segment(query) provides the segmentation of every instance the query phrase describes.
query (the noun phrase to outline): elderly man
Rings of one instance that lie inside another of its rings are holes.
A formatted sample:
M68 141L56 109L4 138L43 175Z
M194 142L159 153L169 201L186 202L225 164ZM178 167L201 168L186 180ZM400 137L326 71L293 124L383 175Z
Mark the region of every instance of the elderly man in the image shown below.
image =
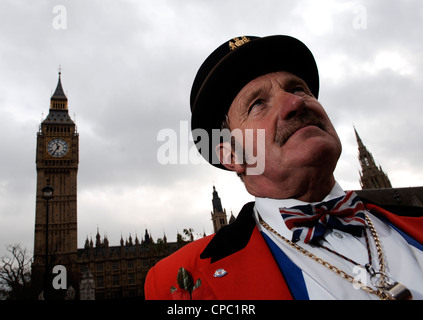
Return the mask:
M340 140L322 105L318 102L319 78L316 63L309 49L297 39L288 36L248 37L235 38L218 47L202 64L194 81L191 94L192 130L201 129L211 134L222 128L244 133L227 140L209 139L209 151L201 144L200 151L210 163L220 168L236 172L242 179L248 192L255 196L256 201L245 205L239 214L236 221L215 234L193 242L160 262L150 270L146 280L145 294L148 299L423 299L423 218L399 217L373 205L365 204L352 192L345 192L335 180L333 173L342 150ZM249 170L255 166L247 161L252 156L263 162L263 169L259 173ZM257 133L252 144L245 143L248 129ZM264 140L258 139L258 130L264 130ZM241 154L236 147L242 145Z

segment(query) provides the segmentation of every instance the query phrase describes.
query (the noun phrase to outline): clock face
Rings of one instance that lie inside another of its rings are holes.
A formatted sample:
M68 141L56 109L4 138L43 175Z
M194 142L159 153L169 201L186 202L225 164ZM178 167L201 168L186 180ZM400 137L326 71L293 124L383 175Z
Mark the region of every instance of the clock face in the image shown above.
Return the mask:
M65 155L68 152L69 148L68 144L65 140L56 138L49 141L47 145L47 151L51 156L56 157L61 157Z

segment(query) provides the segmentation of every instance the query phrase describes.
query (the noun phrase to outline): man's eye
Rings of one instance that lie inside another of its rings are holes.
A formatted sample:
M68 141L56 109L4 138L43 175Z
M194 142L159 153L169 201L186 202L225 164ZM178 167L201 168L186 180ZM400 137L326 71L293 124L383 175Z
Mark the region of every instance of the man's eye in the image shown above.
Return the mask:
M306 91L304 87L300 86L297 86L293 88L292 93L305 93Z
M260 107L264 105L264 100L262 99L258 99L256 100L252 103L248 109L248 115L254 108L259 107Z

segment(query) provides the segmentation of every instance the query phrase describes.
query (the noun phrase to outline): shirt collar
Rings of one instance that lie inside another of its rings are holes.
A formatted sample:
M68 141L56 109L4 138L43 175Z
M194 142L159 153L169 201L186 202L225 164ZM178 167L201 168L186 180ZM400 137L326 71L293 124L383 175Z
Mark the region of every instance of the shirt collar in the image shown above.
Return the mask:
M336 182L334 186L330 192L322 201L309 203L295 199L276 199L256 197L255 200L255 217L257 222L258 220L258 213L264 221L276 231L283 236L289 239L293 238L292 237L292 232L286 226L279 211L279 208L288 208L299 205L316 204L324 201L328 201L345 195L345 193L341 186ZM259 223L258 224L259 228L261 227Z

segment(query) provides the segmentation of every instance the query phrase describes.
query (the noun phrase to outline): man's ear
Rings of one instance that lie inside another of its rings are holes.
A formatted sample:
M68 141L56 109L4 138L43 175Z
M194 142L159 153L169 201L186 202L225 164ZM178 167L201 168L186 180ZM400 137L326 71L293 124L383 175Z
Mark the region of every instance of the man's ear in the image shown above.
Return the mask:
M219 159L221 164L227 169L231 171L235 171L238 174L242 174L244 173L246 169L242 159L239 158L231 146L232 145L228 142L222 142L224 143L220 143L215 147L215 151Z

